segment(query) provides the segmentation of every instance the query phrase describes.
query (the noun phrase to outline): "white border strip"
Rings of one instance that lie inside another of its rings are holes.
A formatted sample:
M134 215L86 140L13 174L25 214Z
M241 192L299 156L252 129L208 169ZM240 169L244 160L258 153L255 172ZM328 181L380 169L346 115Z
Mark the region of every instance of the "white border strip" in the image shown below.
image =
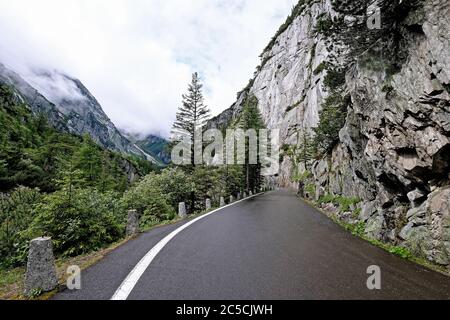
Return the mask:
M183 225L174 231L164 238L159 242L143 257L126 278L119 287L114 294L110 300L126 300L143 274L155 258L160 252L174 237L187 228L197 222L217 212L226 208L234 205L241 202L255 197L265 192L262 192L246 198L212 211L193 220Z

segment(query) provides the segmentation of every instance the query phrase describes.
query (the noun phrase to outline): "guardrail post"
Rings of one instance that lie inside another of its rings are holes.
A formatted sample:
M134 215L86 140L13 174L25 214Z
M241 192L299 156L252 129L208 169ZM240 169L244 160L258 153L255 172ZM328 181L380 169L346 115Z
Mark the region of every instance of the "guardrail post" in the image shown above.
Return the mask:
M137 210L129 210L128 212L126 230L126 235L127 237L132 236L139 233L139 216L137 212Z
M27 267L24 286L24 294L28 296L34 293L35 290L46 292L50 291L56 288L58 284L58 280L56 270L51 238L47 237L39 238L31 240L28 254Z
M179 202L179 208L178 213L179 217L184 219L185 218L187 217L187 213L186 206L185 202L181 202L180 204Z

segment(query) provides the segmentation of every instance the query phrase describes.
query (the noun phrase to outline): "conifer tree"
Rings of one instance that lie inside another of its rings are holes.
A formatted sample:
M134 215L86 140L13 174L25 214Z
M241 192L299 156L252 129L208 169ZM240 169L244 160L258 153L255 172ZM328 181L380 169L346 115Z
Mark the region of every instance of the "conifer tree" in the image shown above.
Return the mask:
M264 129L265 125L259 110L258 107L258 99L252 95L246 98L240 122L239 127L245 131L252 129L256 130L257 134L260 129ZM251 190L255 189L259 186L261 181L260 177L261 171L261 167L260 160L258 160L258 164L250 164L249 153L249 141L246 141L246 159L245 163L244 172L246 184L246 189ZM256 148L258 146L251 146Z
M174 122L172 131L173 137L173 142L178 142L184 138L188 138L192 145L192 151L191 155L192 165L195 166L194 161L194 154L193 149L195 132L205 125L210 116L210 109L205 105L202 90L203 85L201 84L198 73L193 73L192 80L188 87L188 92L182 96L183 100L182 105L179 109L176 116L176 121Z
M173 134L172 143L173 145L182 140L186 140L190 141L191 149L191 168L195 169L195 159L194 140L196 131L201 130L210 116L210 109L205 105L202 90L203 85L201 84L198 73L194 73L192 76L192 80L188 87L188 92L182 96L182 105L179 109L176 116L176 120L173 125L172 134ZM191 200L190 210L192 213L195 209L196 197L194 190L191 194Z

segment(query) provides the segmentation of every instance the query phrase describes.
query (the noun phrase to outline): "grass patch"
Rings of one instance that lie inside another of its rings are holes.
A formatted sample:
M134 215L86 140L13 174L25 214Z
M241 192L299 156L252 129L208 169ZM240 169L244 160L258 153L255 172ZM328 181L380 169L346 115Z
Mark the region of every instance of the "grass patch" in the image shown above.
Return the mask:
M356 205L361 202L361 199L357 198L358 197L349 198L341 196L337 196L329 194L326 194L320 198L318 202L319 204L332 203L337 206L339 206L341 212L347 212L352 211L351 207Z

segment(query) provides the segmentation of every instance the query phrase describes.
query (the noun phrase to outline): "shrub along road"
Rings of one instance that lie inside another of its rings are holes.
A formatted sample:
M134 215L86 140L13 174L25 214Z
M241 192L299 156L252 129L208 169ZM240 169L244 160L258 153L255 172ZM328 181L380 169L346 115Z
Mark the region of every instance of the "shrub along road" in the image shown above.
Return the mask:
M166 244L138 280L127 299L315 299L450 299L450 278L390 254L350 234L318 211L306 204L287 191L275 191L246 200L225 208L187 227ZM82 289L77 291L66 290L56 295L54 299L110 299L130 272L147 252L165 237L187 222L154 229L125 244L111 253L104 260L82 272ZM367 285L367 268L372 265L381 267L381 290L368 290Z

